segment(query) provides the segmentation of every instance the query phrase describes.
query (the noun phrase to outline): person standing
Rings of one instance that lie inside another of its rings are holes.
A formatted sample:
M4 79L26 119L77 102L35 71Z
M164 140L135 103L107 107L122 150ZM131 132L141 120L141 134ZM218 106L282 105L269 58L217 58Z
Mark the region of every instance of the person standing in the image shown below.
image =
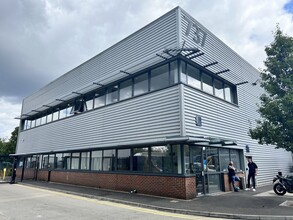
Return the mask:
M236 172L236 168L233 166L233 162L231 160L228 166L228 172L229 182L232 183L233 188L235 192L238 192L239 190L239 188L235 186L235 181L240 181L240 178L237 176L235 170Z
M252 190L255 191L256 180L255 177L258 173L258 168L256 164L252 161L252 158L248 158L248 170L249 168L248 175L248 184L246 190L250 190L250 179L252 179Z

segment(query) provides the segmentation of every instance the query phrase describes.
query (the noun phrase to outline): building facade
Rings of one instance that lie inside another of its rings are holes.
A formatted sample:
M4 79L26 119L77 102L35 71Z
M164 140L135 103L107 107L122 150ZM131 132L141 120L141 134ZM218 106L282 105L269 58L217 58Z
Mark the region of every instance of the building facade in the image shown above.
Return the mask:
M274 173L281 169L285 174L292 165L291 153L269 146L260 145L248 136L248 130L256 125L255 120L259 118L256 105L259 101L259 96L264 92L257 82L260 77L259 72L182 9L177 7L143 28L55 80L23 100L16 156L19 158L17 177L90 186L100 188L128 191L135 189L140 193L188 199L193 198L197 195L227 190L226 176L228 163L232 159L241 174L245 169L246 157L252 157L259 167L258 184L265 184L270 182Z

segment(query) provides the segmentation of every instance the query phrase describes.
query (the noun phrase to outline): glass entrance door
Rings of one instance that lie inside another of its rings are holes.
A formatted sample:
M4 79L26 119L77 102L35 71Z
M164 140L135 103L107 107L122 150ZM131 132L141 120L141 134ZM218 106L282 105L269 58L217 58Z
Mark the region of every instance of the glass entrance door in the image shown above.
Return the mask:
M190 151L191 165L192 166L191 169L195 173L196 177L196 188L197 194L206 194L205 189L204 184L205 186L205 179L203 161L203 148L201 147L190 147Z
M190 154L191 164L192 168L191 169L196 176L196 189L198 194L204 194L218 192L220 191L220 176L219 157L218 148L207 147L191 146L190 147Z

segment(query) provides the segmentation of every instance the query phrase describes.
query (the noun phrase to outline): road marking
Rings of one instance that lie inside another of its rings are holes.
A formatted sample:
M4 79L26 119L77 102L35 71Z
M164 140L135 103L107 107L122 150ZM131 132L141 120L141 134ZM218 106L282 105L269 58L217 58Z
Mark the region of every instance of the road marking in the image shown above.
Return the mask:
M267 197L273 196L277 196L279 195L275 194L273 190L269 190L271 191L268 191L254 195L254 196ZM287 193L282 197L293 197L293 194L291 193Z
M75 199L86 201L97 204L121 208L124 209L132 210L138 212L142 212L150 214L158 215L162 216L178 218L183 219L197 220L206 219L206 220L211 219L215 219L220 220L220 218L214 218L199 216L194 216L181 214L175 213L170 213L162 211L155 210L133 206L107 201L105 201L89 198L84 197L76 195L69 194L61 192L58 192L46 189L42 189L29 186L19 185L15 185L17 186L36 190L53 194L61 196L63 196Z

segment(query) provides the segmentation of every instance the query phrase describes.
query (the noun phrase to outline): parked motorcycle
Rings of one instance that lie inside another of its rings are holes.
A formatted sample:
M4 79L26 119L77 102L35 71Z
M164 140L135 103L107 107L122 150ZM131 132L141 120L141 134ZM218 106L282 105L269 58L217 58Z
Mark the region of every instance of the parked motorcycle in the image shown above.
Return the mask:
M283 177L282 172L278 172L278 173L275 178L274 176L273 182L274 184L273 189L276 194L281 196L286 194L286 192L291 193L293 193L293 176L284 176Z

